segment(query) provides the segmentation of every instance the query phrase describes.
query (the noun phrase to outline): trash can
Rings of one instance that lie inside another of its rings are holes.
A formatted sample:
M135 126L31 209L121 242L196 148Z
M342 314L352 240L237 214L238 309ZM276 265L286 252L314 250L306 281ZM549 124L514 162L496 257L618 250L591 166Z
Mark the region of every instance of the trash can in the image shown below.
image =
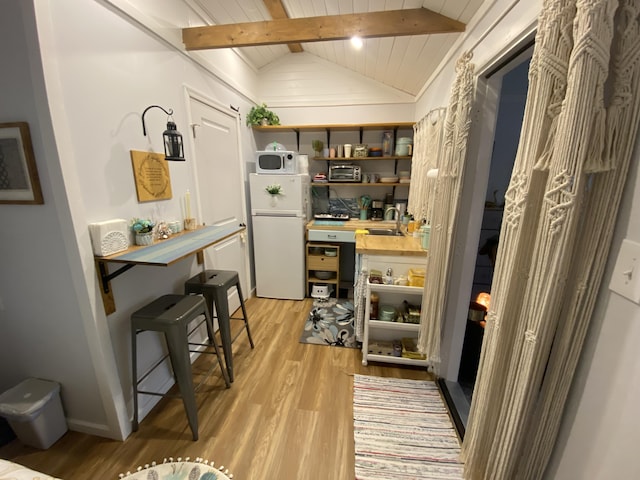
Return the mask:
M68 429L60 398L60 385L55 382L33 378L29 378L0 395L0 415L6 419L20 441L27 445L42 449L47 449L61 437Z

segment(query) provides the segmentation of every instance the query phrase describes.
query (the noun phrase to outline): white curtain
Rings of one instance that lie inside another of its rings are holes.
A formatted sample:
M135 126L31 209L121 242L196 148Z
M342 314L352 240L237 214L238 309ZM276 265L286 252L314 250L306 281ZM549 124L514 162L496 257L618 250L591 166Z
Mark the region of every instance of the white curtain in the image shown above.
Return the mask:
M505 210L482 352L463 452L466 479L541 479L555 442L568 392L593 310L612 237L614 224L638 128L640 57L639 0L546 0L541 14L529 76L530 83L519 148L505 204Z
M426 277L422 305L418 345L419 351L425 354L437 373L440 360L440 337L449 280L456 223L464 176L467 148L467 143L471 122L471 111L474 95L474 65L470 62L472 54L466 53L458 60L456 68L457 73L446 114L441 146L437 153L437 175L434 188L428 186L426 175L423 181L430 201L423 213L431 224L431 235L426 267ZM417 141L417 149L429 148Z

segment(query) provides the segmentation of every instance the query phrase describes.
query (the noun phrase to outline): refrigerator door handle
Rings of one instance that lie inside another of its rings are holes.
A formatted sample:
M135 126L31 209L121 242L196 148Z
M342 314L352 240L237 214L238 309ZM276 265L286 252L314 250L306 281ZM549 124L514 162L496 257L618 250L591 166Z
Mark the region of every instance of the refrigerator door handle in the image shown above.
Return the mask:
M296 213L290 212L292 213L284 212L268 212L254 211L253 213L252 211L252 216L263 217L283 217L290 218L301 217L301 215Z

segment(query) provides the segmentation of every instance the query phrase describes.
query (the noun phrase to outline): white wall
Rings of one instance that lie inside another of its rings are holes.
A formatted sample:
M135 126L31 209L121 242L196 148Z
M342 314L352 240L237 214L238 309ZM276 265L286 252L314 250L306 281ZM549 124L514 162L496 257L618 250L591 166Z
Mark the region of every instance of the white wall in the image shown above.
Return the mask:
M141 114L145 107L155 104L174 109L174 118L185 137L187 160L191 153L185 85L212 99L248 111L252 101L170 46L101 1L64 0L32 2L5 0L0 30L5 45L13 45L0 55L10 74L1 76L0 87L11 94L0 97L0 121L29 121L45 198L44 206L4 206L0 211L6 227L0 234L2 270L0 277L0 323L0 388L7 388L30 375L59 381L62 385L62 400L71 429L114 438L124 438L130 430L131 402L129 316L136 309L163 293L182 291L182 281L198 269L192 257L167 268L138 266L112 281L117 312L107 317L102 305L87 225L98 220L144 216L160 219L182 218L180 203L187 189L197 191L191 162L170 163L173 200L145 203L137 202L129 151L133 149L162 151L161 136L166 124L166 115L156 108L145 115L149 137L142 135ZM160 344L153 336L145 342L143 363L148 363L159 354ZM252 162L254 148L251 141L243 141L242 158ZM245 92L255 83L255 77L237 78ZM166 388L169 378L166 372L151 380ZM238 68L242 61L227 65L230 72L248 72ZM251 133L247 127L241 133L246 139Z
M637 145L609 259L591 326L568 401L559 437L545 478L561 480L587 479L640 478L640 458L637 454L637 446L640 442L640 431L637 427L637 407L640 403L640 358L637 353L640 342L640 307L607 290L622 238L640 241L640 178L637 166L640 155ZM481 69L489 70L504 53L506 49L528 35L541 7L541 2L511 2L498 0L492 3L486 18L469 25L469 35L452 54L449 62L428 83L416 105L416 118L420 118L433 108L444 106L455 74L455 61L463 51L474 48L473 62ZM462 245L458 252L460 256L475 255L473 251L465 252ZM451 349L456 350L453 339L449 339ZM464 282L460 282L459 289L466 289ZM477 200L481 203L485 198L483 193ZM461 277L460 266L456 275Z
M61 393L68 418L73 426L109 435L108 418L114 411L108 411L101 398L98 372L93 361L94 352L90 351L84 321L93 319L84 284L84 274L74 236L67 233L73 229L58 155L47 108L42 71L38 61L39 55L32 7L29 2L3 1L3 14L0 18L0 42L12 48L4 48L1 54L4 73L0 77L0 122L24 121L29 122L37 167L44 196L45 205L1 205L0 216L4 228L0 229L0 262L2 266L0 278L0 387L3 391L28 377L37 377L58 381L62 386ZM105 352L104 365L111 366L109 352Z

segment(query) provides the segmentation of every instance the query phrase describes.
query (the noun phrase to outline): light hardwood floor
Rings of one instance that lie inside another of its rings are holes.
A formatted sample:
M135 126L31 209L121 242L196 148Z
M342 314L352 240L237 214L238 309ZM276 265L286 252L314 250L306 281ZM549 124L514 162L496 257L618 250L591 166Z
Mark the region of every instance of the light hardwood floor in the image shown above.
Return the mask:
M140 429L123 442L72 432L66 434L48 450L41 451L22 445L17 439L0 449L0 457L66 480L117 479L119 474L143 464L169 457L201 457L226 466L237 480L272 479L325 479L338 480L354 478L354 457L352 403L352 377L354 373L379 376L430 380L430 375L423 369L380 364L362 366L360 350L302 344L298 341L312 300L290 301L253 298L247 301L248 315L256 348L252 350L245 334L240 335L234 344L235 382L226 390L218 369L202 386L198 395L199 441L193 442L181 400L164 398L140 424ZM194 372L205 371L214 357L203 354L194 365Z

